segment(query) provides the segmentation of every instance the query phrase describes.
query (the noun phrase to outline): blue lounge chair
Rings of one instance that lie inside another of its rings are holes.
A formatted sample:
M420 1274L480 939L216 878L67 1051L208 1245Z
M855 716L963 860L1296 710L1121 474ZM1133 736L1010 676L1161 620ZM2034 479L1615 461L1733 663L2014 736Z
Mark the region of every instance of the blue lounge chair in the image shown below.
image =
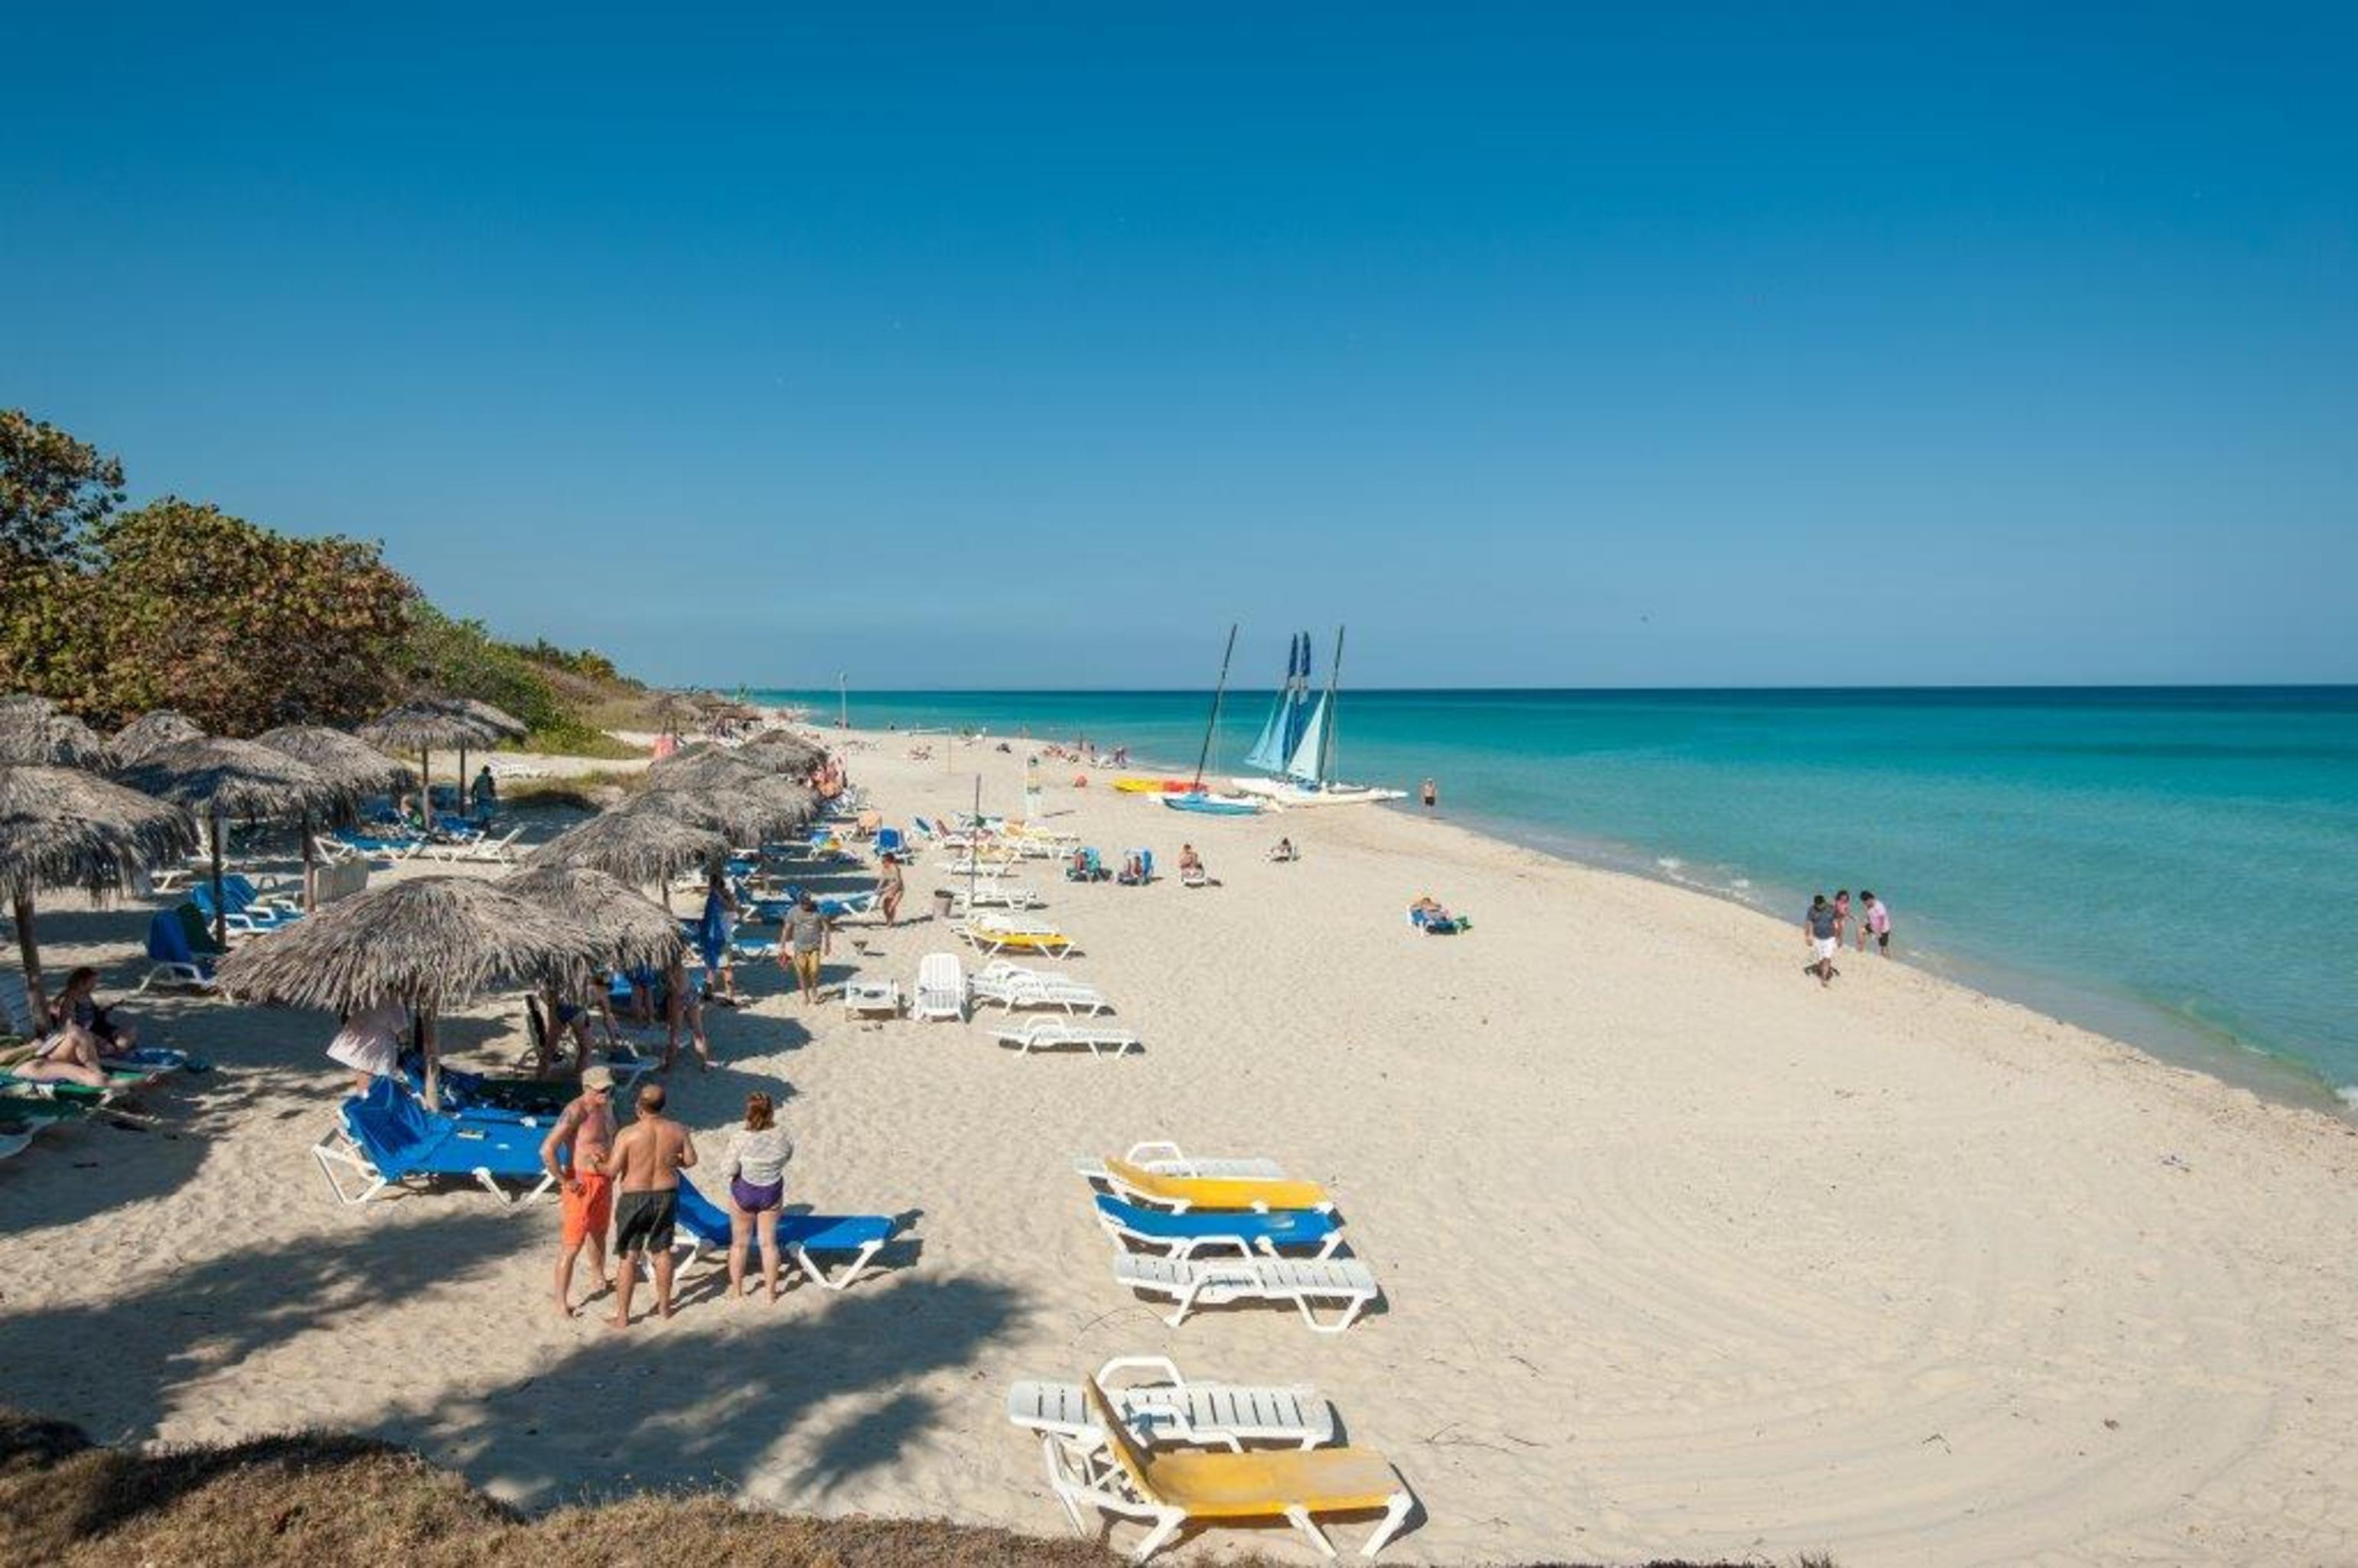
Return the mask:
M780 1251L817 1284L831 1292L842 1290L862 1276L874 1254L891 1239L896 1224L889 1217L827 1217L806 1214L782 1214L776 1226ZM687 1249L691 1262L708 1248L725 1257L732 1240L729 1213L704 1197L685 1176L679 1182L676 1246ZM813 1254L851 1257L831 1277L816 1262Z
M187 927L178 910L161 910L150 917L146 951L152 967L138 989L144 992L159 982L210 992L216 989L211 957L196 951L189 939Z
M1142 1247L1175 1259L1185 1259L1206 1250L1233 1251L1241 1256L1270 1255L1307 1249L1316 1260L1332 1256L1341 1243L1341 1223L1330 1210L1316 1209L1173 1211L1136 1206L1100 1193L1094 1196L1099 1222L1117 1241Z
M905 859L911 855L911 849L902 830L892 827L879 827L874 836L873 846L880 858L888 854Z
M1455 935L1472 928L1470 918L1461 915L1437 915L1411 905L1407 916L1411 925L1429 935Z
M1124 871L1117 875L1116 881L1120 885L1135 886L1147 884L1153 880L1153 858L1152 849L1141 849L1130 852L1138 861L1138 871L1133 875L1128 869L1126 856Z
M222 912L222 922L228 931L250 935L272 931L291 924L294 918L275 908L256 903L250 898L243 898L224 881L222 899L217 906L210 882L198 882L191 890L189 899L208 924L214 920L217 908Z
M392 1185L416 1178L469 1177L506 1202L514 1201L499 1183L531 1183L524 1197L528 1203L552 1184L538 1158L543 1133L537 1128L469 1120L427 1112L398 1080L380 1076L365 1095L344 1101L338 1124L312 1151L340 1203L362 1204ZM337 1167L356 1174L364 1184L347 1192Z
M1109 874L1102 862L1098 850L1092 847L1086 847L1076 851L1073 861L1067 864L1065 875L1067 881L1092 881L1106 880Z

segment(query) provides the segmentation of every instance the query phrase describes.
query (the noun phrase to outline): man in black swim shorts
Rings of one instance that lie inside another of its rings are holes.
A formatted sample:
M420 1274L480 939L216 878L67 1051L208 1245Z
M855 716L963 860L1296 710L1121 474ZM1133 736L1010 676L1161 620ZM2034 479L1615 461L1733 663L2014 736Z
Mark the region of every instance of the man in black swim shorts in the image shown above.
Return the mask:
M641 1255L650 1259L654 1275L657 1314L666 1318L672 1315L673 1251L679 1173L696 1164L696 1152L685 1127L664 1114L665 1097L662 1086L650 1084L638 1090L636 1120L617 1137L607 1164L616 1188L616 1253L619 1260L615 1313L608 1321L610 1328L628 1327L631 1300L638 1273L634 1261Z

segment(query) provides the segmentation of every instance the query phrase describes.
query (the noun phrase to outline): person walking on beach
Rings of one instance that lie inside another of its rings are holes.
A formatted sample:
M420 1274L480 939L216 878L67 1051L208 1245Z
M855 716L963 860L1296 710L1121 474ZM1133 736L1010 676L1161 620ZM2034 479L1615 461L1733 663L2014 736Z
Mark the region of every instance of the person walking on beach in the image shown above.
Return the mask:
M486 762L481 770L473 784L473 802L475 816L479 825L488 827L496 811L498 793L495 777Z
M1814 955L1814 960L1811 968L1821 979L1822 987L1829 987L1834 974L1833 958L1838 946L1836 916L1834 907L1822 892L1814 894L1803 923L1803 934Z
M788 967L795 977L802 1000L807 1007L819 1000L822 957L830 949L832 924L819 912L814 895L806 892L785 917L779 948L782 966Z
M686 1128L665 1115L665 1095L663 1086L649 1084L637 1092L637 1119L615 1139L607 1165L615 1187L616 1307L607 1325L615 1330L627 1328L636 1275L634 1259L650 1258L654 1277L657 1314L667 1319L673 1314L674 1242L679 1173L697 1164L696 1152Z
M904 879L897 855L888 853L882 858L877 887L882 910L888 928L897 924L897 912L904 893Z
M613 1215L612 1188L608 1168L618 1129L612 1108L613 1075L606 1066L592 1066L581 1074L581 1093L565 1108L540 1149L541 1165L558 1185L561 1195L560 1253L555 1270L555 1301L561 1316L576 1315L569 1293L576 1260L585 1244L589 1247L592 1272L600 1290L612 1284L606 1264L606 1235Z
M734 987L731 948L740 906L729 881L726 865L716 859L708 869L706 898L698 928L698 942L704 967L707 990L714 1001L726 1006L738 1006L740 1000Z
M1423 779L1420 786L1420 798L1424 808L1429 811L1435 809L1437 806L1437 787L1434 780L1429 776Z
M1834 938L1837 953L1847 944L1852 925L1852 900L1849 889L1839 890L1833 902L1835 918Z
M755 1092L747 1097L743 1129L732 1138L721 1164L727 1173L732 1238L729 1267L730 1301L741 1300L750 1244L757 1236L767 1298L773 1304L779 1298L780 1263L776 1227L782 1208L785 1166L794 1154L794 1144L784 1130L775 1124L773 1098L766 1093Z
M1859 925L1857 938L1858 950L1864 954L1872 935L1880 957L1887 958L1890 936L1890 919L1888 908L1872 891L1863 890L1861 895L1864 907L1864 914Z
M688 979L683 958L675 956L665 971L667 1039L661 1069L668 1073L676 1058L683 1025L687 1026L701 1070L708 1072L714 1065L703 1022L701 995Z

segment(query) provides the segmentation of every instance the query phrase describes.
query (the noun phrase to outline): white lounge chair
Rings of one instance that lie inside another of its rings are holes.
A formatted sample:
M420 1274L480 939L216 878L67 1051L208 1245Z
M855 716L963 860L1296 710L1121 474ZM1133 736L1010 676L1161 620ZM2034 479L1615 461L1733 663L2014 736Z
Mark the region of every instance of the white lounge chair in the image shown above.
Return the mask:
M1166 1141L1148 1141L1132 1145L1124 1157L1125 1162L1163 1176L1251 1181L1285 1181L1287 1173L1277 1160L1254 1157L1223 1157L1195 1158L1185 1155L1178 1144ZM1105 1160L1097 1156L1078 1156L1073 1161L1076 1173L1093 1182L1112 1183Z
M1096 1376L1133 1435L1150 1446L1163 1443L1224 1447L1241 1453L1249 1443L1275 1444L1308 1450L1334 1442L1336 1428L1333 1408L1307 1386L1254 1386L1188 1381L1171 1359L1157 1356L1120 1357L1104 1363ZM1092 1442L1103 1432L1078 1383L1025 1379L1011 1386L1006 1405L1010 1421L1030 1432ZM1153 1374L1151 1381L1115 1388L1114 1380L1125 1371Z
M1001 960L995 960L971 979L970 990L977 1003L991 1002L1010 1011L1021 1009L1058 1009L1069 1014L1110 1012L1113 1007L1101 992L1090 985L1030 969Z
M1241 1301L1291 1303L1314 1332L1341 1334L1381 1292L1369 1268L1357 1258L1303 1260L1278 1258L1232 1259L1177 1259L1125 1251L1115 1254L1115 1281L1135 1291L1173 1300L1176 1306L1164 1322L1177 1327L1197 1304L1215 1305ZM1340 1309L1339 1318L1322 1324L1312 1303Z
M1083 1385L1084 1400L1098 1420L1093 1430L1077 1438L1049 1431L1041 1434L1052 1488L1081 1535L1093 1533L1084 1508L1144 1521L1151 1527L1130 1553L1134 1562L1145 1561L1190 1524L1282 1520L1291 1523L1323 1557L1333 1558L1336 1550L1316 1521L1319 1516L1374 1513L1382 1516L1359 1552L1371 1559L1398 1533L1416 1504L1412 1494L1390 1463L1371 1450L1353 1446L1248 1452L1150 1446L1137 1439L1106 1391L1093 1379Z
M1044 901L1034 890L1022 883L1008 881L999 877L986 875L975 881L971 886L954 886L953 891L958 905L969 910L985 908L1024 909L1038 907Z
M962 964L954 953L927 954L921 961L912 1014L918 1021L939 1021L964 1022L967 989Z
M1032 1019L1019 1028L1003 1028L994 1032L994 1038L1001 1044L1016 1045L1023 1053L1086 1045L1094 1054L1117 1056L1143 1050L1139 1037L1130 1031L1052 1019Z

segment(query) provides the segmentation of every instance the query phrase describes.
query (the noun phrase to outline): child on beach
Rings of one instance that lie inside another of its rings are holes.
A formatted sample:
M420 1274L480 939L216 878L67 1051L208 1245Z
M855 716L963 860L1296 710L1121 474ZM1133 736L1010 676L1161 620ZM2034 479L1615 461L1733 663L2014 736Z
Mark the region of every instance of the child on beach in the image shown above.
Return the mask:
M1833 902L1835 921L1834 936L1837 952L1846 944L1851 925L1852 906L1852 896L1848 889L1839 890Z

